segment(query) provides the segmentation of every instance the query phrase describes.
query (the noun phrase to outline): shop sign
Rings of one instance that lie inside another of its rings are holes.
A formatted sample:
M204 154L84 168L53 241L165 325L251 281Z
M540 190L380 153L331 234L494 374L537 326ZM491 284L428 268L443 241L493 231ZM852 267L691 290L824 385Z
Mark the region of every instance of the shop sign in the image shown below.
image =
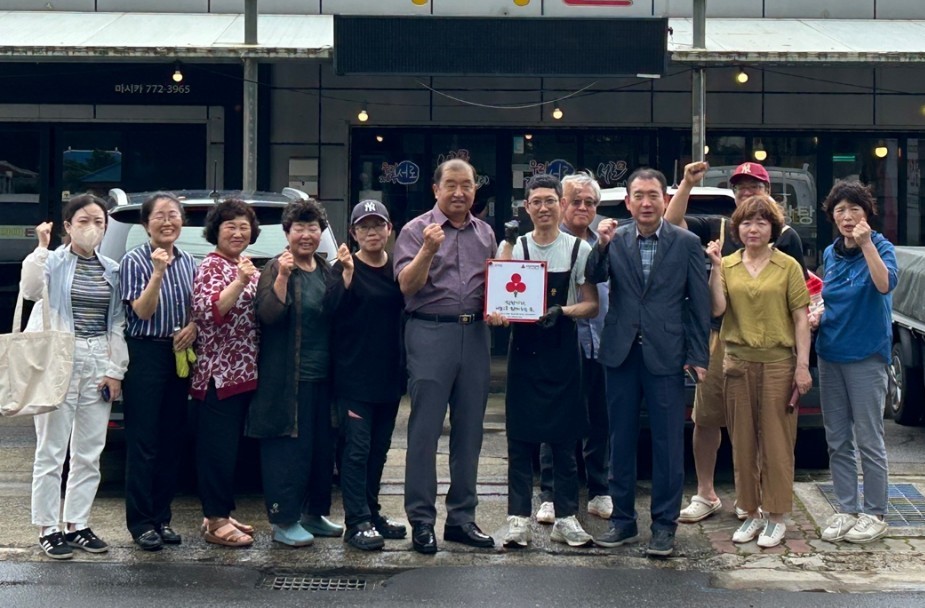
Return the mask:
M562 159L556 159L543 164L532 159L529 164L531 176L547 174L554 176L560 180L566 176L575 173L575 167L570 163ZM530 178L525 176L525 183Z
M383 161L381 168L382 172L378 179L380 183L393 183L406 186L416 184L420 177L420 169L412 160L405 160L392 164Z
M449 150L446 155L442 154L438 155L437 160L438 165L448 160L459 159L468 163L474 167L475 166L470 157L470 152L466 149L459 149L457 150ZM486 175L481 175L477 174L476 185L476 189L480 188L490 183L490 177Z
M596 174L598 179L601 183L613 186L624 185L619 181L626 176L628 169L626 161L609 161L605 163L599 163Z

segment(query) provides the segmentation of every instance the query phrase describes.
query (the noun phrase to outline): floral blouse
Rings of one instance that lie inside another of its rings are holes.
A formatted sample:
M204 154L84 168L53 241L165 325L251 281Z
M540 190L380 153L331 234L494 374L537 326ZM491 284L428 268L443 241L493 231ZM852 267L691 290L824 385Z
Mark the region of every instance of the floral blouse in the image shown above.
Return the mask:
M257 377L258 328L256 320L254 300L259 273L255 273L233 307L223 316L219 314L218 303L221 292L237 278L238 271L236 263L214 252L206 257L199 267L193 286L192 305L192 316L198 327L198 336L196 344L197 359L190 389L191 396L196 399L204 399L210 383L214 381L218 397L222 399L256 389Z

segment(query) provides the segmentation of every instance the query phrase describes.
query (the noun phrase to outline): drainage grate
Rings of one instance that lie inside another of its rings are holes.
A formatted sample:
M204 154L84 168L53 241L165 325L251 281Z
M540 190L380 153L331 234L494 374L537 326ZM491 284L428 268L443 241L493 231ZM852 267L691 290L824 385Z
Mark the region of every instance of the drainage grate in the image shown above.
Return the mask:
M888 487L888 511L884 520L892 526L925 525L925 497L913 484L907 483L894 484L890 483ZM836 512L839 510L838 503L832 483L818 483L817 485L824 496ZM863 484L859 482L858 487L863 504Z
M280 576L266 576L259 586L260 588L283 591L354 591L367 589L367 581L361 578L345 577Z

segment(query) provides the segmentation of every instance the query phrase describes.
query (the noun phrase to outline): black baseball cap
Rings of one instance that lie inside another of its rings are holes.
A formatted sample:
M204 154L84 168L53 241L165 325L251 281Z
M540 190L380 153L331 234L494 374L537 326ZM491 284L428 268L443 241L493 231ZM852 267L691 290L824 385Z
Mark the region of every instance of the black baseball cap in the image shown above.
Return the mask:
M350 224L354 225L367 217L374 216L379 217L387 222L391 223L388 211L384 204L379 201L370 199L362 201L355 206L352 211L350 220Z

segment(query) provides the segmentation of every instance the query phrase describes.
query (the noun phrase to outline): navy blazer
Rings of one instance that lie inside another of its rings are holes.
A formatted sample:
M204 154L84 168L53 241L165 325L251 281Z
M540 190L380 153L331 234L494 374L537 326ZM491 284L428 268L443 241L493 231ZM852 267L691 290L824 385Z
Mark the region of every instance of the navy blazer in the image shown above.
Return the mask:
M659 234L657 249L648 282L644 282L635 224L619 226L611 242L603 249L595 246L587 264L586 279L596 284L610 279L609 308L602 333L599 360L604 366L617 367L624 362L637 336L641 334L643 358L648 371L655 375L681 374L685 364L706 368L708 364L708 341L710 325L710 298L702 246L698 237L692 233L663 221Z

